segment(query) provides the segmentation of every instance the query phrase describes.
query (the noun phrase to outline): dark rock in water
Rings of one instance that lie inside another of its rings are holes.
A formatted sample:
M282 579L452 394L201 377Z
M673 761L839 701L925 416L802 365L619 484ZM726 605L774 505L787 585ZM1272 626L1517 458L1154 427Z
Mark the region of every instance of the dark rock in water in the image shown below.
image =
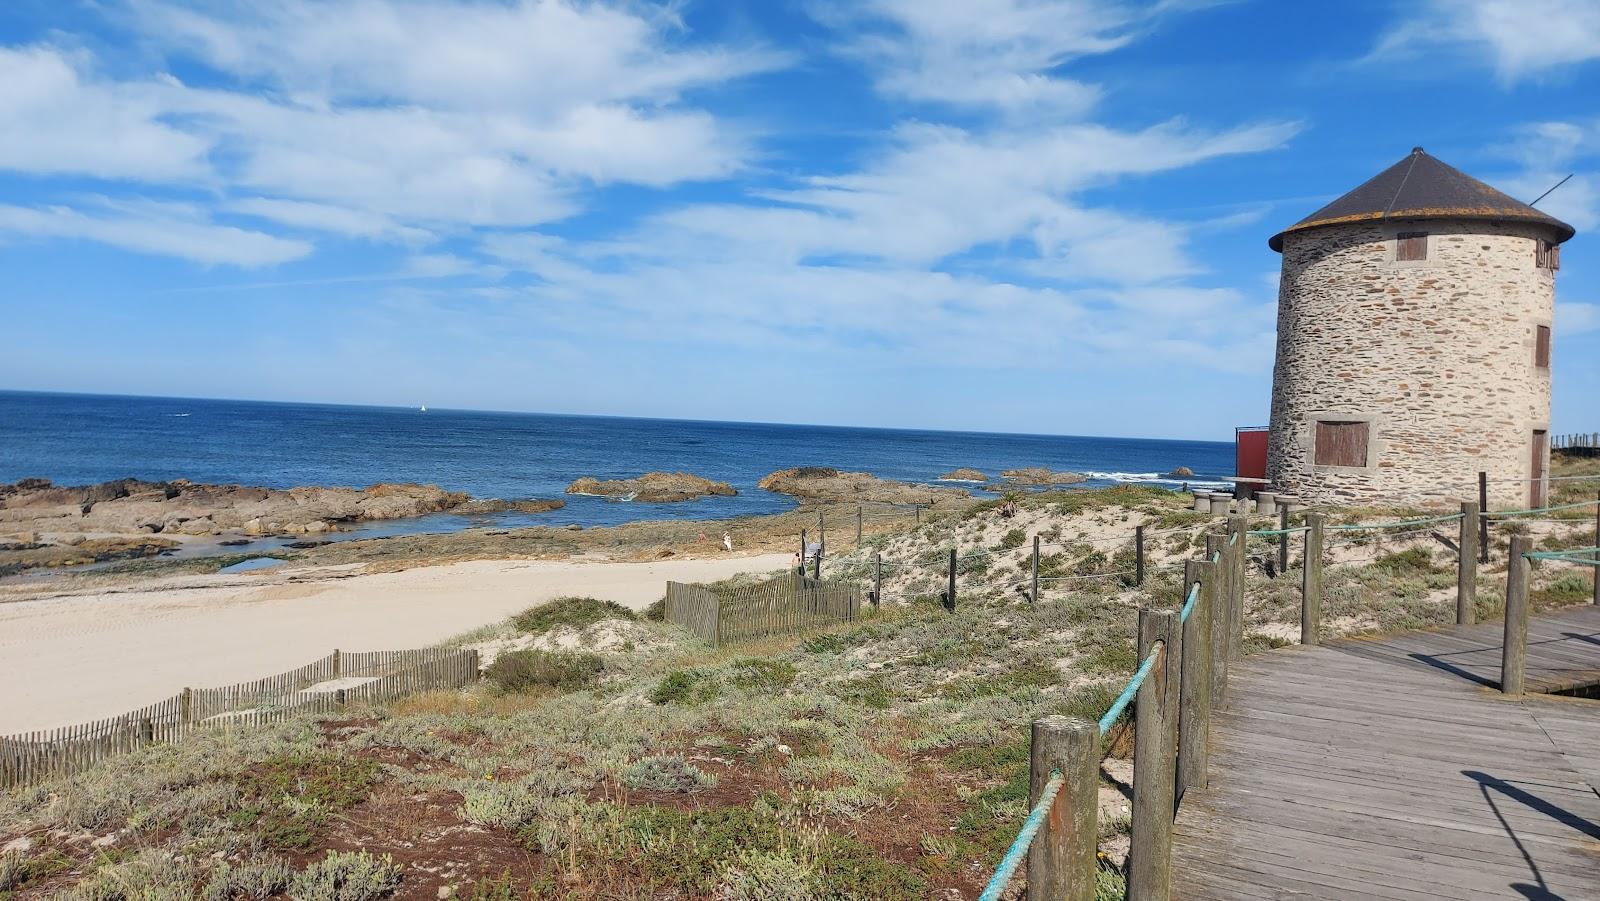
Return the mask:
M250 539L227 539L219 542L219 545L229 547L247 545L251 543Z
M329 544L332 542L325 540L316 541L304 540L289 542L283 546L294 549L311 549Z
M941 481L948 481L986 482L988 478L986 474L974 468L962 467L940 476Z
M1045 487L1081 483L1087 481L1088 477L1080 473L1065 471L1053 471L1045 467L1028 467L1026 468L1007 470L1001 473L1003 478L1016 484Z
M567 502L556 499L530 499L511 501L496 499L482 499L468 501L452 508L448 512L460 515L482 515L513 511L524 513L535 514L563 508Z
M759 488L809 501L908 504L932 504L942 500L970 497L970 493L962 489L947 487L932 487L885 479L863 472L844 472L831 467L805 466L770 473L758 482Z
M1191 468L1184 466L1179 466L1166 475L1170 478L1192 478L1195 474Z

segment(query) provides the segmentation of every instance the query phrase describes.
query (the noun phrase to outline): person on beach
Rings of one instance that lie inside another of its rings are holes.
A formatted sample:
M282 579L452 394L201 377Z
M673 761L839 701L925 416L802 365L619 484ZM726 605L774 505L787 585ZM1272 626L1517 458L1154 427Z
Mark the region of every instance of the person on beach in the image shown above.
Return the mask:
M723 545L726 551L731 552L733 551L733 545L731 537L731 532L725 532L723 538Z

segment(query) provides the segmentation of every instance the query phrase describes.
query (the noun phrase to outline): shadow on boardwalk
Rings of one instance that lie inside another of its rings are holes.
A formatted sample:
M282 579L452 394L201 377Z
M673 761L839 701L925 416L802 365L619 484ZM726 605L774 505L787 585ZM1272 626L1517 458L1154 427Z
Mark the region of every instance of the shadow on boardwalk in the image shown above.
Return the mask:
M1201 899L1563 899L1600 899L1600 702L1534 693L1515 700L1499 694L1500 623L1283 649L1239 661L1230 684L1230 702L1213 723L1210 789L1185 799L1175 834L1174 897ZM1528 685L1558 691L1600 679L1600 608L1583 607L1534 618L1530 623Z

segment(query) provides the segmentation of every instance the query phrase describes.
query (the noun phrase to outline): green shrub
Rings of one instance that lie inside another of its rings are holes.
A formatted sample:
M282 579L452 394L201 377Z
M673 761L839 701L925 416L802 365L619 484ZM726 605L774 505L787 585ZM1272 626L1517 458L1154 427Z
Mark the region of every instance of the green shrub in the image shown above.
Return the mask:
M0 892L6 892L18 886L28 878L28 870L25 856L19 852L13 851L8 851L0 855Z
M746 657L732 662L733 671L728 680L734 685L743 688L770 690L784 689L791 685L796 675L796 667L787 660Z
M322 752L296 752L271 756L237 778L241 805L227 817L234 827L255 832L267 847L288 850L309 848L314 844L317 830L325 823L330 812L347 809L365 800L380 777L381 766L374 760Z
M664 622L666 618L666 599L664 596L654 601L642 612L641 616L644 620L654 622Z
M696 705L715 698L720 692L720 687L713 676L703 670L673 670L650 692L649 697L652 702L658 705L673 703L689 706Z
M515 830L533 821L541 810L540 799L524 785L479 780L462 791L463 801L460 815L470 823Z
M585 597L564 597L528 609L514 616L511 621L518 631L530 634L542 634L559 626L568 626L580 629L599 622L612 619L635 620L635 613L614 602Z
M891 707L894 696L886 678L881 672L864 678L855 678L829 684L825 688L837 698L848 703L869 708L882 710Z
M1435 570L1431 551L1425 547L1414 547L1403 551L1383 554L1374 560L1373 566L1378 569L1396 573L1405 572L1429 572Z
M604 668L601 658L591 653L527 649L500 654L485 671L485 677L498 689L504 692L523 692L543 688L553 688L565 691L579 690L594 685Z
M1002 538L999 547L1002 550L1009 550L1022 547L1027 539L1026 532L1020 528L1015 528L1006 532Z
M368 901L392 894L398 887L402 878L401 870L388 855L377 857L366 852L347 852L329 851L325 858L309 865L295 877L288 893L291 901Z
M294 875L289 863L281 858L269 856L252 856L238 863L222 861L217 864L201 892L202 901L234 901L238 899L265 899L285 890Z
M1536 603L1545 604L1562 604L1579 602L1589 600L1592 596L1592 581L1581 572L1569 571L1557 577L1548 584L1533 591L1533 598Z
M676 755L652 755L640 759L629 765L622 773L622 780L629 788L667 792L687 792L716 785L718 780L714 775L706 773Z

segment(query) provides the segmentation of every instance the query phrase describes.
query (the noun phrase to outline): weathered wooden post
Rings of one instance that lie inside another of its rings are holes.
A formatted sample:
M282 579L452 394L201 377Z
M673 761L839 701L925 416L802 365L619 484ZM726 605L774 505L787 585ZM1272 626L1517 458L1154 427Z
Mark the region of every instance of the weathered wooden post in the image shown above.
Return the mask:
M1489 563L1489 535L1488 531L1489 521L1487 515L1490 510L1488 503L1487 472L1482 470L1478 474L1478 496L1480 514L1479 525L1479 563Z
M1305 554L1303 568L1301 624L1301 644L1306 645L1317 645L1319 641L1323 587L1323 558L1325 515L1321 513L1308 513L1305 518L1308 527L1305 533Z
M819 582L822 580L822 569L825 546L826 545L820 542L814 559L814 571L813 578Z
M1457 625L1472 625L1475 621L1476 585L1478 558L1478 537L1480 510L1477 504L1469 501L1461 503L1461 521L1458 540L1458 578L1456 612Z
M347 690L343 688L335 690L335 703L342 708L347 705Z
M921 509L921 504L914 504L914 515L916 524L920 525L921 519L920 513Z
M825 550L826 544L825 521L825 513L823 507L818 508L819 547Z
M1231 559L1225 555L1231 565L1229 587L1231 594L1230 605L1230 653L1236 656L1242 652L1245 618L1246 571L1248 531L1248 516L1234 515L1228 519L1230 544L1232 552Z
M1529 540L1526 536L1512 535L1510 542L1510 554L1507 566L1507 589L1505 610L1501 684L1502 692L1508 695L1519 696L1524 692L1527 634L1529 571L1529 561L1523 556L1529 549Z
M1597 500L1595 514L1594 546L1600 549L1600 491L1597 491ZM1600 566L1591 567L1594 576L1593 593L1593 601L1594 605L1600 605ZM1600 556L1600 551L1597 551L1597 556Z
M1059 770L1064 780L1042 828L1029 849L1027 864L1027 881L1029 898L1069 901L1091 901L1095 897L1099 763L1099 736L1096 724L1062 716L1048 716L1033 722L1031 738L1029 807L1036 805L1053 771Z
M863 541L863 523L864 519L863 506L858 503L857 518L856 543L858 547Z
M800 532L800 554L799 558L800 562L799 571L803 577L805 566L805 562L808 551L808 537L807 530L802 528Z
M1127 897L1144 901L1164 901L1171 896L1171 843L1175 804L1174 786L1176 757L1173 746L1171 718L1176 714L1177 692L1176 674L1179 634L1174 611L1139 610L1138 646L1140 661L1153 652L1157 655L1152 669L1136 695L1133 805Z
M193 690L189 686L182 689L180 697L180 722L186 725L194 723L193 702Z
M957 551L953 546L949 553L948 578L947 610L955 611L956 605Z
M342 657L340 649L334 649L331 655L331 673L334 678L339 678L342 674Z
M1278 529L1280 533L1277 537L1278 565L1278 571L1280 575L1287 571L1289 564L1289 512L1287 504L1279 507Z
M143 718L140 723L140 741L147 745L153 743L155 738L154 722L149 718Z
M1039 603L1039 569L1041 538L1036 534L1033 539L1033 547L1030 570L1031 580L1030 603Z
M1211 562L1215 556L1213 596L1211 605L1213 708L1223 703L1226 697L1231 635L1228 605L1231 594L1228 587L1231 571L1224 563L1225 557L1222 553L1225 539L1214 534L1206 536L1206 560Z
M1144 585L1145 557L1144 532L1144 524L1136 525L1135 536L1135 587Z
M1178 758L1175 797L1181 799L1188 789L1205 789L1207 785L1208 744L1212 686L1211 662L1212 658L1211 610L1210 603L1215 593L1208 585L1214 588L1215 566L1208 561L1192 561L1185 562L1184 581L1185 586L1199 586L1199 595L1189 617L1182 625L1182 648Z

